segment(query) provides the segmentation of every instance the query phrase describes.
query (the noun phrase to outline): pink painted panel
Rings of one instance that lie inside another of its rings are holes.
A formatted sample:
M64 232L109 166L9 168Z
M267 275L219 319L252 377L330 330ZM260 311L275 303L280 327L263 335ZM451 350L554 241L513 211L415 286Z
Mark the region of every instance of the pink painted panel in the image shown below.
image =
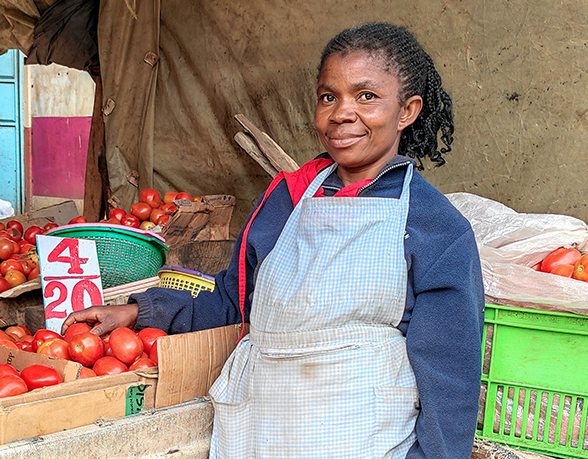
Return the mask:
M47 196L74 199L82 199L84 195L84 187L87 153L91 122L91 117L34 117L32 121L32 164L31 169L32 183L32 193L36 196Z

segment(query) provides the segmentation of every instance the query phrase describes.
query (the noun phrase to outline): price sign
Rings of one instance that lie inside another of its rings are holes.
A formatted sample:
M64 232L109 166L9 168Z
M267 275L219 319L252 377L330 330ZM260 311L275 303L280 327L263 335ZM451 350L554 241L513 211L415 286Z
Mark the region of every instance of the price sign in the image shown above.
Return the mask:
M103 304L102 284L101 280L95 241L83 239L63 238L53 236L37 235L37 242L46 324L47 329L60 333L62 324L69 313L95 305Z

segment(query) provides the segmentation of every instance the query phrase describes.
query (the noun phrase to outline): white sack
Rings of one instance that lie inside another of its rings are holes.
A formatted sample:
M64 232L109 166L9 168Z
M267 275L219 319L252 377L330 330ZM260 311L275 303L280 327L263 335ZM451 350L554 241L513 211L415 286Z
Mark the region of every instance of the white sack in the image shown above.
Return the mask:
M14 210L11 203L7 201L0 199L0 219L2 219L14 216Z
M534 271L531 267L540 261L552 251L560 247L575 247L583 254L588 252L588 225L583 221L573 217L555 214L533 214L519 213L501 203L469 193L454 193L446 195L453 204L471 223L480 253L487 302L499 304L569 312L588 315L588 283L551 274Z

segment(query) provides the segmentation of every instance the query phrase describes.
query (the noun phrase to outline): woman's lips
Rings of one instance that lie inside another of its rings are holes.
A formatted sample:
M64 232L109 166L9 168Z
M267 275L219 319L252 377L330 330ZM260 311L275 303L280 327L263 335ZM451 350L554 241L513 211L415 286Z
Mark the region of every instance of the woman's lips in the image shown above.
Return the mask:
M333 147L338 148L346 148L351 146L355 144L360 141L363 137L363 135L350 135L348 136L341 136L333 137L327 136L329 142Z

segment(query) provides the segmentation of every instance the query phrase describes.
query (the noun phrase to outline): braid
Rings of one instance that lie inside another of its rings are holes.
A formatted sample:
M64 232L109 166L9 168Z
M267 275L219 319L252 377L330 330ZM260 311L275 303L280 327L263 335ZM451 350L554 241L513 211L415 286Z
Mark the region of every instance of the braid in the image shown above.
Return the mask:
M398 79L400 86L399 95L400 103L404 104L407 99L415 95L421 96L423 100L423 107L415 122L403 130L400 142L399 153L416 159L418 171L424 169L422 159L427 157L439 167L445 163L443 155L451 151L454 130L451 98L442 87L441 79L431 58L406 28L383 23L369 23L354 28L345 30L331 40L324 49L318 71L320 75L326 61L331 55L340 53L344 56L353 51L366 51L375 56L383 56L385 61L385 70L393 73ZM438 133L445 146L438 150Z

